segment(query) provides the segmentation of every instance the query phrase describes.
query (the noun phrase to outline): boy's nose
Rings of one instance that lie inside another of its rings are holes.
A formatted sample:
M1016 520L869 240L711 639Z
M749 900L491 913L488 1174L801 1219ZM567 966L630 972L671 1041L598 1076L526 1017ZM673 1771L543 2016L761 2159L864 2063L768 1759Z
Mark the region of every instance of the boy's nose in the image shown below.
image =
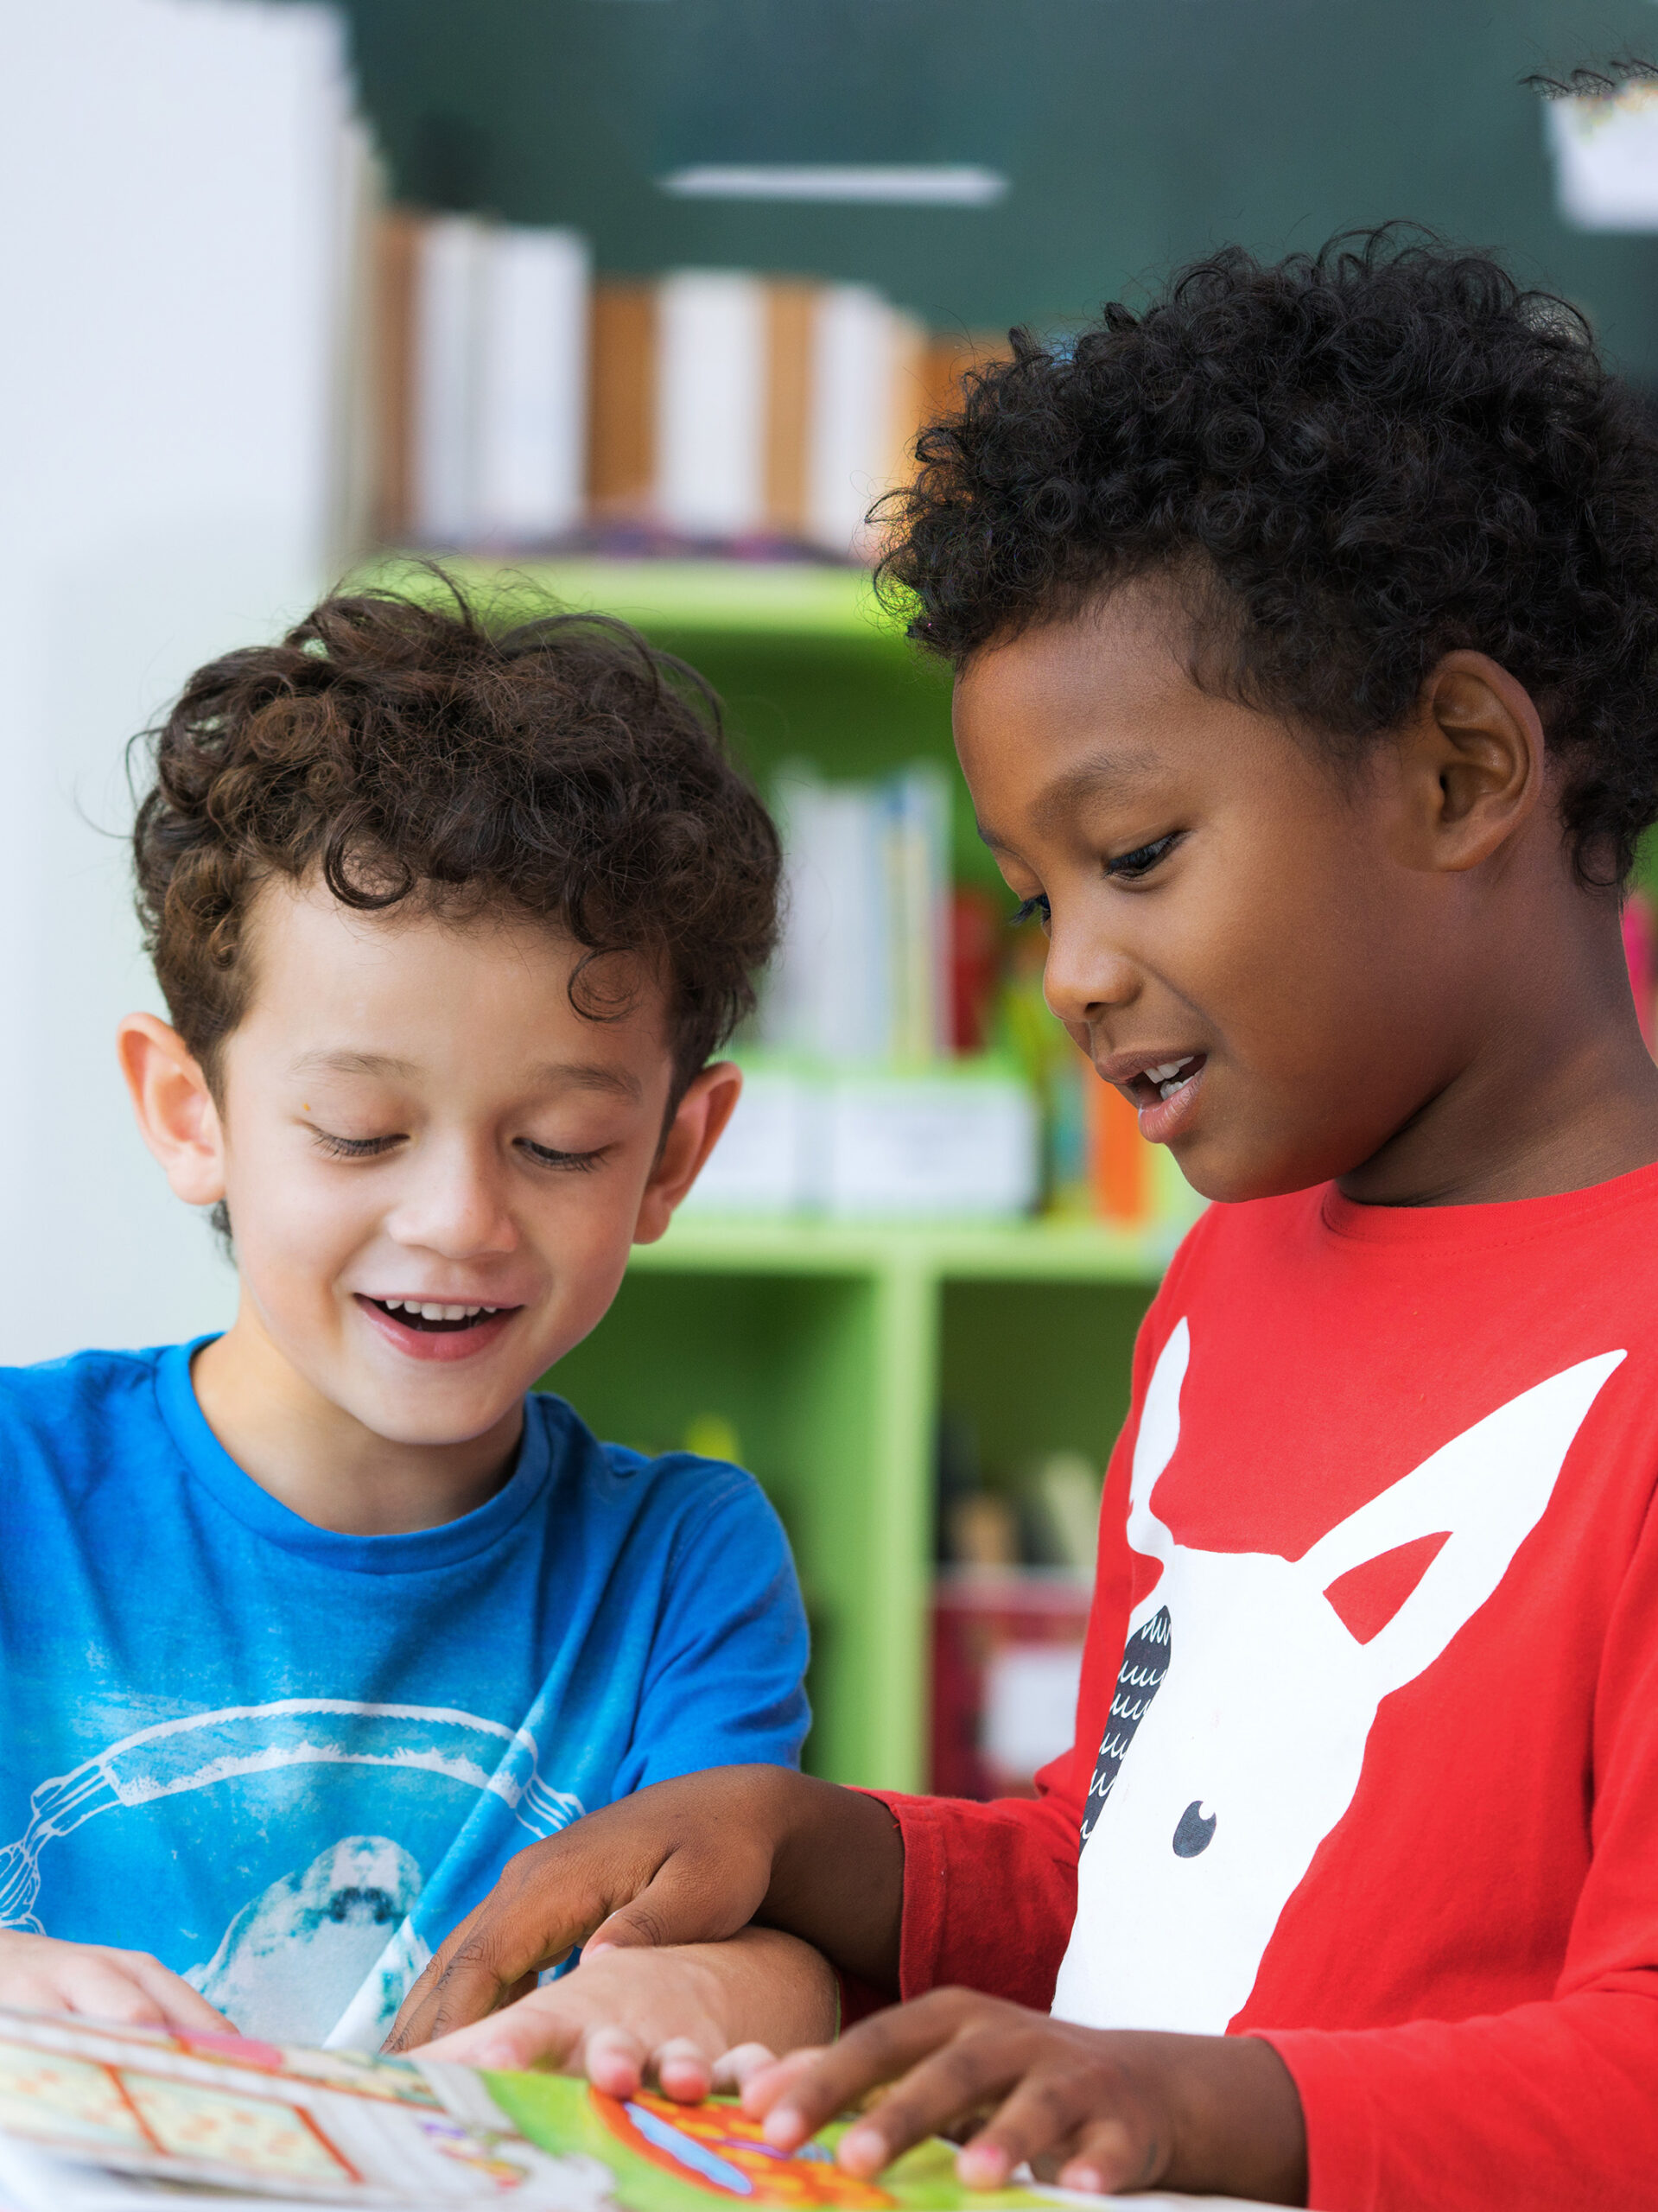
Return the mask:
M1044 996L1050 1009L1059 1021L1073 1028L1087 1027L1107 1011L1128 1005L1138 992L1139 978L1134 965L1119 952L1077 930L1062 928L1057 921L1052 927L1044 975Z
M453 1157L430 1161L427 1174L405 1193L386 1224L390 1234L399 1242L461 1259L511 1251L519 1241L516 1224L506 1199L503 1179L484 1160Z

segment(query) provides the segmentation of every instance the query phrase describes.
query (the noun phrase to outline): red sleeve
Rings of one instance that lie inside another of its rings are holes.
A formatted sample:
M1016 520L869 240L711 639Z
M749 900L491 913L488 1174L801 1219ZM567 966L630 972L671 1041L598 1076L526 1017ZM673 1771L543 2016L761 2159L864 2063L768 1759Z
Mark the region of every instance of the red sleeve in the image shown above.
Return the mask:
M1255 2030L1280 2053L1296 2082L1306 2120L1313 2212L1483 2212L1500 2205L1508 2212L1610 2212L1658 2201L1658 1512L1651 1511L1609 1627L1598 1677L1591 1770L1580 1778L1586 1796L1592 1791L1591 1859L1553 1999L1454 2023L1420 2020L1371 2030Z

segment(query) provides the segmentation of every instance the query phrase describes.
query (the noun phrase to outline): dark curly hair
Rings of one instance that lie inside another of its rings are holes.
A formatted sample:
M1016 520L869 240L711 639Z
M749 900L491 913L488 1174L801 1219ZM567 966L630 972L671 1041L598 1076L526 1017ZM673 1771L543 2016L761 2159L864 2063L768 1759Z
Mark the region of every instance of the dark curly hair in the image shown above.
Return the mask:
M881 510L891 532L880 580L912 612L911 635L959 665L984 644L1070 613L1122 581L1162 570L1188 579L1200 632L1198 659L1234 696L1304 720L1349 759L1407 716L1435 661L1457 647L1485 652L1534 696L1560 768L1562 821L1581 880L1603 884L1628 875L1640 833L1658 817L1658 447L1641 401L1609 375L1577 310L1546 293L1523 290L1496 261L1388 226L1271 264L1231 248L1183 270L1142 313L1115 303L1070 344L1046 345L1015 330L1011 357L970 373L960 411L924 428L914 446L918 474Z
M408 900L457 918L499 907L556 925L587 950L569 986L573 1006L596 1020L626 1010L608 953L640 955L661 974L668 991L676 1097L753 1002L753 975L772 951L778 925L778 838L765 807L726 753L716 697L701 677L615 619L552 611L498 631L456 584L435 572L448 604L384 589L327 598L276 644L231 652L196 671L164 721L145 734L154 772L133 832L138 906L146 944L175 1026L213 1081L220 1046L245 1014L251 983L245 936L251 904L268 878L318 879L346 906L378 912Z

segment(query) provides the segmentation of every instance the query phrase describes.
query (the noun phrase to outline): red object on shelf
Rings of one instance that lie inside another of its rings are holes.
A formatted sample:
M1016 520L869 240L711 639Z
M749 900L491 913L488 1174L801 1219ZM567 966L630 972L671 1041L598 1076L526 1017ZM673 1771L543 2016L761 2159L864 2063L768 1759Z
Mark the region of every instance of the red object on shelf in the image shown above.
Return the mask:
M1074 1732L1076 1694L1092 1587L1081 1577L1051 1572L944 1569L934 1591L931 1787L935 1794L980 1799L1032 1794L1035 1770L1069 1745Z
M951 895L950 916L951 1045L957 1054L978 1054L988 1046L990 1010L998 979L1001 944L997 904L988 893L973 887L957 887Z
M1650 1052L1655 1046L1655 987L1658 982L1658 962L1655 958L1655 924L1652 908L1642 893L1633 891L1625 900L1623 908L1623 942L1642 1034Z

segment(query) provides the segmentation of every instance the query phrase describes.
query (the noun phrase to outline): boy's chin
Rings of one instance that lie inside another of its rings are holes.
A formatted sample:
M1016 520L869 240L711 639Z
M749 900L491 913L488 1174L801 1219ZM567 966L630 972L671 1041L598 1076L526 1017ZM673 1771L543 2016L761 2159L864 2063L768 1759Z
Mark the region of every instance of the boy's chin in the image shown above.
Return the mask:
M391 1446L437 1452L471 1446L518 1417L524 1395L524 1389L469 1387L397 1395L361 1382L355 1388L349 1380L335 1402L363 1427Z
M1197 1194L1210 1203L1236 1204L1290 1194L1329 1182L1347 1171L1346 1165L1334 1164L1322 1148L1299 1151L1265 1143L1256 1147L1245 1138L1227 1143L1206 1137L1183 1147L1172 1147L1183 1176Z

